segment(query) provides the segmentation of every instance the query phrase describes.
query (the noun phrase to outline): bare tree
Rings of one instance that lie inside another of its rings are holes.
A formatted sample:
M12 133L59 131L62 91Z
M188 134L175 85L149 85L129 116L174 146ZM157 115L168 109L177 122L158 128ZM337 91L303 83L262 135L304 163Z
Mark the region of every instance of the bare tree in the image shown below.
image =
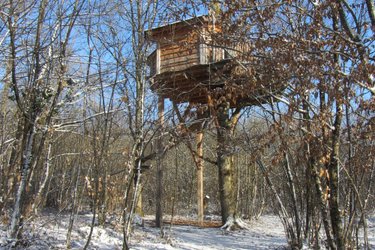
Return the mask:
M37 2L9 1L6 5L6 13L2 16L9 32L9 55L8 59L11 63L11 83L10 87L19 111L22 115L20 121L22 125L21 163L20 170L21 180L18 186L12 217L8 233L9 238L16 238L21 225L21 216L25 211L25 193L34 165L39 159L48 130L49 125L65 82L67 70L66 62L68 55L67 50L73 28L83 2L74 2L70 4L53 6L46 1ZM56 19L55 25L49 26L46 22L47 16ZM41 131L41 141L39 145L35 145L35 135ZM37 20L32 27L28 20L35 13ZM52 8L56 8L56 16L50 16ZM33 38L28 35L30 31L36 32ZM22 66L22 60L29 63ZM64 18L69 18L65 24ZM36 150L39 154L32 153Z

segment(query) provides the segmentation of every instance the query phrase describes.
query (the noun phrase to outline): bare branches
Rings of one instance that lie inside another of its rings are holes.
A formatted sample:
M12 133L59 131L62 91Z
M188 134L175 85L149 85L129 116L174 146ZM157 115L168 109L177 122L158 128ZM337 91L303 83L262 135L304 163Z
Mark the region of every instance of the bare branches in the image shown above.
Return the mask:
M69 122L62 123L60 124L56 124L51 127L54 129L60 129L69 126L81 124L91 119L95 118L99 116L106 115L113 113L115 113L123 110L125 109L115 109L113 110L105 111L98 113L93 114L93 115L85 117L84 119L77 120Z

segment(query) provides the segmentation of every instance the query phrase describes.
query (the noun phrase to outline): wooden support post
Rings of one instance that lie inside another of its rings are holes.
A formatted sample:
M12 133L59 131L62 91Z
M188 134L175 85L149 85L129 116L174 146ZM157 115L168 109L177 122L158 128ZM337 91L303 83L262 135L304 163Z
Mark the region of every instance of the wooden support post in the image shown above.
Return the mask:
M203 154L203 133L202 131L198 131L196 138L197 144L197 191L198 215L198 219L199 223L202 227L203 224L204 218L204 181L203 177L204 169L203 158L202 160Z
M162 156L163 147L162 144L162 133L164 121L164 98L159 96L158 105L158 117L159 135L157 145L157 178L156 185L157 183L156 192L156 227L158 227L162 228L163 224L163 210L162 206L163 190L163 183L162 181L163 177Z

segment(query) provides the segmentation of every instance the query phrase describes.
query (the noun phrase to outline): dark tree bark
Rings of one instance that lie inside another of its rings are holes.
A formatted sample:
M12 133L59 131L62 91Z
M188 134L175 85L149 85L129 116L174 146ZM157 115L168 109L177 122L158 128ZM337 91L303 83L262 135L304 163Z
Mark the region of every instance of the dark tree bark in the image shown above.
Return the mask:
M328 167L329 178L330 196L329 195L330 212L332 228L334 236L338 249L345 249L345 242L343 236L341 217L339 207L339 188L338 184L339 166L340 137L341 123L343 114L341 104L337 103L336 112L336 116L334 126L334 130L332 136L332 149L330 157L330 161Z

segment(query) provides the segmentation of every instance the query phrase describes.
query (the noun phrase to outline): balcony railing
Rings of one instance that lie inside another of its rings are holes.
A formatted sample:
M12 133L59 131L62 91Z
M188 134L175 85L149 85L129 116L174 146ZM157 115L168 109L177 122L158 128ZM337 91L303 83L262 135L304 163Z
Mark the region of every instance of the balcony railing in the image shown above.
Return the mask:
M228 59L236 58L246 51L249 51L249 46L246 44L239 44L227 45L223 46L204 43L200 43L198 46L198 49L192 50L190 55L178 56L180 55L176 54L176 58L170 58L166 59L161 57L160 49L154 50L148 57L149 74L150 78L164 72L168 72L178 68L179 70L188 68L197 64L202 65L219 62ZM186 58L186 64L183 68L181 65ZM197 58L196 61L188 60L188 58ZM175 62L175 64L171 64L171 62Z

